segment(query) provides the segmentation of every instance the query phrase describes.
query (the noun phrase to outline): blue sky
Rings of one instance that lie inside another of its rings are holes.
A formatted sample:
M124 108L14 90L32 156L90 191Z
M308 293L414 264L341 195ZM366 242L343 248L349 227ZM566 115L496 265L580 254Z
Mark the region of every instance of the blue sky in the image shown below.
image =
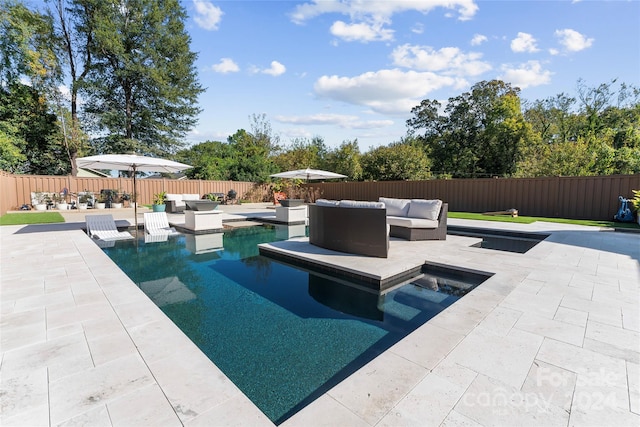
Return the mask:
M411 117L410 109L424 99L445 100L469 90L475 82L499 78L521 88L521 98L528 100L543 99L563 92L575 96L579 77L592 87L614 80L640 86L640 1L573 1L374 0L270 1L223 1L181 0L189 15L187 28L192 38L192 50L199 53L197 67L201 84L207 89L199 98L203 111L197 126L187 139L191 144L208 140L224 140L239 129L250 130L252 114L265 114L281 143L288 144L294 138L322 137L330 148L336 147L346 140L358 139L361 151L400 140L406 133L405 121Z

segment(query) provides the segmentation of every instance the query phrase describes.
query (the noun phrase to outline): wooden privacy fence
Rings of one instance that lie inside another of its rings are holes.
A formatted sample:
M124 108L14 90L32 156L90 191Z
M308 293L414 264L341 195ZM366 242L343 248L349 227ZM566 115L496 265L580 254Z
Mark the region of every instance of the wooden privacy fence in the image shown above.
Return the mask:
M315 183L308 186L320 189L323 198L334 199L374 200L381 196L401 198L437 198L449 203L449 211L466 212L480 212L502 211L513 208L517 209L520 215L546 217L575 219L612 220L619 206L618 197L632 198L632 189L640 189L640 174L585 177L559 177L499 179L465 179L410 181Z
M13 175L0 171L0 213L4 215L7 211L19 209L23 204L31 204L31 192L59 193L65 188L72 194L85 191L89 191L98 194L103 188L133 194L133 178L92 178L64 176ZM238 198L242 198L248 191L254 187L254 183L250 182L159 179L145 179L136 179L138 203L143 204L151 204L155 193L163 192L183 194L187 193L203 195L209 193L226 193L233 188L237 192Z

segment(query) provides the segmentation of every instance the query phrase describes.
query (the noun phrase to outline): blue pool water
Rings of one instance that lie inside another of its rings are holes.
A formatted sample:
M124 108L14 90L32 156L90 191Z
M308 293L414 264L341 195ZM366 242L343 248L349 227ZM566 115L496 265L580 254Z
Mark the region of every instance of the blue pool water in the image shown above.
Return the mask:
M138 242L123 241L103 250L226 375L276 424L283 421L454 302L460 297L415 284L404 285L381 296L339 283L329 278L279 263L258 254L257 244L283 239L283 225L239 229L203 238L186 235L171 237L165 242L145 243L142 237Z

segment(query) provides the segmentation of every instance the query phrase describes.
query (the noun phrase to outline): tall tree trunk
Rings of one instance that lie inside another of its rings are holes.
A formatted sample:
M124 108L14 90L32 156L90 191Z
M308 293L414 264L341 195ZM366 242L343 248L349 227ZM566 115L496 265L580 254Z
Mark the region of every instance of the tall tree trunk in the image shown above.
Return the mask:
M126 83L124 88L125 96L125 101L126 121L125 126L126 138L130 140L133 139L132 122L132 108L131 104L132 90L130 84Z
M82 47L85 57L83 70L79 77L77 75L77 68L74 45L71 33L72 23L68 22L65 16L65 0L58 0L56 5L64 46L68 59L70 72L71 84L70 90L71 100L70 111L71 109L71 124L72 134L70 143L65 140L71 168L71 175L75 177L78 171L76 160L80 142L76 139L80 136L77 130L81 128L78 116L77 100L78 96L78 83L83 80L89 71L91 63L91 52L89 48L92 39L90 31L86 35L86 44ZM86 15L90 15L90 8L85 4L83 8Z

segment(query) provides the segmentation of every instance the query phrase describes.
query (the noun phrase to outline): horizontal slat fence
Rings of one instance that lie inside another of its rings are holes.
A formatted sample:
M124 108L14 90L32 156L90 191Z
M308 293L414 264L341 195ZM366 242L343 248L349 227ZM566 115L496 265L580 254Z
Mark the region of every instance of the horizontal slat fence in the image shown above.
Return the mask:
M31 192L40 192L59 193L65 188L72 194L85 191L98 193L103 189L110 189L133 194L133 178L90 178L82 177L60 176L13 175L0 171L0 211L3 215L8 211L17 209L24 204L31 204ZM136 184L139 204L152 204L154 194L162 192L183 194L187 193L203 195L209 193L226 193L233 188L237 192L238 198L242 198L248 191L254 187L254 182L223 181L185 180L159 179L137 179Z
M589 177L559 177L500 179L465 179L408 181L313 183L308 186L320 189L323 198L335 199L374 200L381 196L404 198L438 198L448 202L450 211L467 212L480 212L501 211L513 208L517 209L520 215L577 219L611 220L618 207L618 196L632 197L632 189L640 189L640 174ZM16 175L0 172L0 212L3 214L30 202L30 193L38 191L49 192L60 192L64 187L73 193L86 190L98 193L102 188L133 192L133 180L129 178L85 178L66 176L50 176ZM163 191L170 193L197 193L201 195L211 192L226 193L231 189L236 190L240 199L255 186L250 182L187 180L155 179L137 179L137 189L140 204L151 204L153 194Z
M640 174L586 177L558 177L499 179L465 179L379 182L348 182L309 184L309 186L320 189L323 198L334 199L376 200L381 196L401 198L416 198L441 199L449 203L449 210L460 212L486 212L503 211L513 208L517 209L520 215L529 216L575 219L611 220L617 211L619 204L618 197L632 198L632 189L640 189Z

